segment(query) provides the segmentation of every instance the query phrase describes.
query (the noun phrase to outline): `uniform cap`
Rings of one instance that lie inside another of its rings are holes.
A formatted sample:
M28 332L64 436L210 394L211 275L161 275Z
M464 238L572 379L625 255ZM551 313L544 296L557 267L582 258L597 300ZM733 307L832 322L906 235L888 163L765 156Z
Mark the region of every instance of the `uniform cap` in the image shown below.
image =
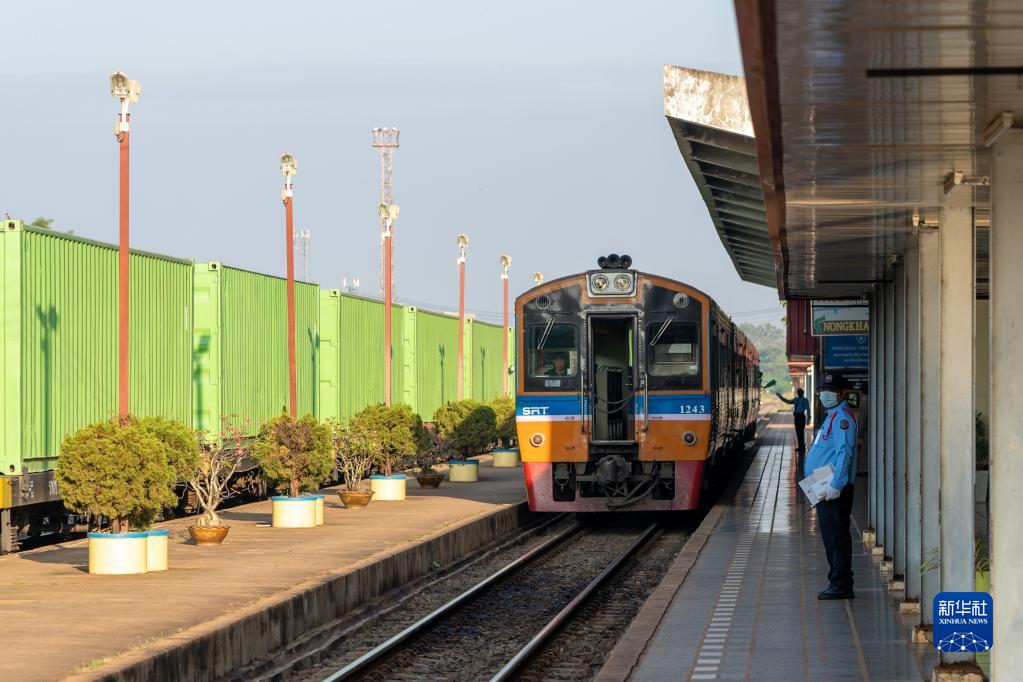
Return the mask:
M845 377L841 373L833 372L826 372L823 376L820 385L820 389L828 389L832 390L847 389L849 388L849 384Z

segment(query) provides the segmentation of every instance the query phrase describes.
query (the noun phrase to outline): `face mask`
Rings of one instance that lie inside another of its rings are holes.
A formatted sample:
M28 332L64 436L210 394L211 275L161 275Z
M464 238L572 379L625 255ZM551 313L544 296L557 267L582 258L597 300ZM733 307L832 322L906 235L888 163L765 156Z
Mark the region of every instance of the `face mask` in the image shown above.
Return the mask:
M836 392L830 391L822 391L819 395L819 399L822 405L826 408L834 407L838 402L838 396Z

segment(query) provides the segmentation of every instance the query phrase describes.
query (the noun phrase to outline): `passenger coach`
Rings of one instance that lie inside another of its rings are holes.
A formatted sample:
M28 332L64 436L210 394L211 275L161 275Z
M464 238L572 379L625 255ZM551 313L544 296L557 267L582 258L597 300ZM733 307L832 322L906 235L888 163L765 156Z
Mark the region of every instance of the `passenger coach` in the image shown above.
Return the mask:
M711 467L731 467L730 453L754 435L760 396L759 356L756 349L709 296L683 283L630 269L630 257L613 255L598 259L600 269L558 279L529 290L517 298L517 428L530 508L535 511L683 510L696 508Z

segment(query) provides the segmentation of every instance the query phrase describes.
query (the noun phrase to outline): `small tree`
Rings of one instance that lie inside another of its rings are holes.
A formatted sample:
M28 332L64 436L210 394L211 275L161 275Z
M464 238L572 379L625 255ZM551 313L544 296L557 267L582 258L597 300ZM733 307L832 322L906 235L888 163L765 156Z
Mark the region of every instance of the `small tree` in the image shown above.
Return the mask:
M361 482L381 450L380 443L374 438L374 434L365 431L362 425L346 425L330 419L327 423L332 433L335 462L344 482L345 489L352 492L360 490Z
M328 428L309 415L297 420L286 412L263 423L258 439L252 446L252 453L259 463L267 480L280 492L289 492L293 496L298 496L301 491L315 490L330 474L332 466L331 436Z
M351 426L379 443L378 462L384 470L385 475L390 476L395 468L403 464L406 458L419 452L429 444L429 436L419 416L413 412L409 406L402 404L388 406L381 404L368 407L354 416L351 421Z
M449 461L457 453L450 440L442 436L435 434L430 434L430 442L428 446L420 451L415 458L414 465L422 474L434 473L434 466L441 463Z
M503 447L512 447L517 439L516 426L516 410L515 399L508 397L502 397L494 400L488 405L494 410L496 419L496 428L497 438L500 440Z
M246 451L243 446L246 438L248 419L240 427L226 417L222 416L219 438L210 440L204 432L201 437L199 461L188 482L188 486L195 494L198 504L203 512L196 521L196 526L207 527L224 527L224 523L217 510L222 502L236 494L229 487L230 481L245 458Z
M67 436L61 444L56 475L66 507L73 512L91 515L94 519L104 516L111 520L112 530L117 533L133 528L144 529L155 520L164 507L173 506L177 500L174 491L176 479L174 468L168 463L167 448L161 440L131 417L118 417L86 426Z
M462 457L483 451L493 443L497 436L496 414L492 408L473 400L463 400L444 404L435 412L434 421L438 434L449 439Z
M161 417L145 417L138 421L139 426L143 428L159 439L164 446L168 464L173 468L178 482L186 482L191 479L199 463L200 457L199 437L194 430L177 420Z

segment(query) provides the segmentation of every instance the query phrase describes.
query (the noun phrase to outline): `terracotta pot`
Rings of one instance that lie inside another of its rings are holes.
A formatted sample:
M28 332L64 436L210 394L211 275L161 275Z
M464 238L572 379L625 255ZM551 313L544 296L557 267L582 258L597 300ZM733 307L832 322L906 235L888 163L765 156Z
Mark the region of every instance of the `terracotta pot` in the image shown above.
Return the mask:
M196 545L218 545L223 542L230 528L226 526L218 527L188 526L189 533Z
M340 499L345 508L359 508L367 506L370 502L374 492L363 490L355 491L339 490L338 493Z
M428 472L426 473L421 473L416 476L416 479L422 488L438 488L444 479L444 474L435 472Z

